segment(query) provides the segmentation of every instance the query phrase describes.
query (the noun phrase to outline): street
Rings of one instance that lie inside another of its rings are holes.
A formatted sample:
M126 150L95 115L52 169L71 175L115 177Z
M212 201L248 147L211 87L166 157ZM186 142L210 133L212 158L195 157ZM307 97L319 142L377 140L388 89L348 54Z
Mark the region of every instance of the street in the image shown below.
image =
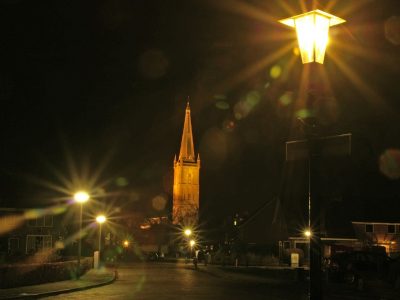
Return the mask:
M192 264L148 263L140 263L120 266L118 270L119 277L113 284L78 292L50 297L45 299L142 299L228 299L241 299L298 300L307 299L306 294L306 284L289 283L289 282L284 283L273 280L260 279L235 275L228 277L219 275L213 272L206 271L206 268L213 268L213 266L204 267L200 265L200 270L194 270Z

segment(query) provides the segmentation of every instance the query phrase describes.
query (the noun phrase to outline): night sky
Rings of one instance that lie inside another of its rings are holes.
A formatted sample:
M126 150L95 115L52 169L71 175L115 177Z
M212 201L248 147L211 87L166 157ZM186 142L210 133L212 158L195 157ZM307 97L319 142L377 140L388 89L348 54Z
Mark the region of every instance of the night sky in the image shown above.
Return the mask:
M186 101L190 97L195 145L201 156L201 212L209 223L217 223L236 212L252 212L274 196L280 196L286 213L294 215L303 210L307 185L305 163L285 164L285 141L303 136L297 118L312 113L318 118L324 135L352 132L353 136L353 152L351 158L333 159L323 169L323 194L332 212L355 213L348 218L383 218L400 209L400 6L398 0L319 1L322 9L329 3L331 12L347 20L345 24L333 28L324 66L329 88L321 88L321 78L311 79L310 85L319 95L309 111L301 99L300 82L304 67L293 51L296 35L290 30L276 21L302 12L300 1L234 1L134 0L42 1L2 0L0 4L0 70L1 132L0 173L1 183L0 206L34 207L53 204L56 200L68 196L66 192L50 186L83 188L86 182L99 174L92 188L107 201L116 196L129 209L142 208L152 215L151 200L159 194L171 199L173 157L179 151ZM62 176L73 184L66 184Z

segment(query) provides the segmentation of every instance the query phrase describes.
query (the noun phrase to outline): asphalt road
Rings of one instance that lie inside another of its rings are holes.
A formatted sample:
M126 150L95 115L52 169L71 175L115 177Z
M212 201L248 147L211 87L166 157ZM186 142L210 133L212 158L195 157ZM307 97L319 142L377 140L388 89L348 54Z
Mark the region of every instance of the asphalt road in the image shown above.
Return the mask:
M306 287L302 284L290 282L281 282L274 280L260 280L256 278L237 276L228 276L220 275L214 272L207 271L206 267L202 266L200 270L194 270L192 265L163 263L139 263L119 267L119 277L113 284L84 291L45 298L49 299L139 299L143 300L152 299L184 299L191 300L204 299L233 300L238 299L299 300L307 299Z

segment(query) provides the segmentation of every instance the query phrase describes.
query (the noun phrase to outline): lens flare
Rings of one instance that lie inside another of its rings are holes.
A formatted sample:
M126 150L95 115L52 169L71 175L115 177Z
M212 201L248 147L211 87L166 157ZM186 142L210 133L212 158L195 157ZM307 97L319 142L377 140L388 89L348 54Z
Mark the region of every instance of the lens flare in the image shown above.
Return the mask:
M391 16L385 23L385 28L384 26L385 32L385 36L388 41L395 45L400 45L400 17L398 16Z
M395 180L400 178L400 150L398 149L388 149L383 153L382 153L379 159L379 166L380 170L384 175L390 179Z
M164 209L166 205L167 201L166 197L162 195L158 195L152 199L152 207L156 210L160 211Z
M270 76L275 79L276 79L282 74L282 70L281 66L277 65L274 65L270 70Z
M224 101L217 101L215 105L216 107L217 108L221 110L228 110L230 107L228 103Z
M128 180L124 177L119 177L115 180L115 184L118 186L123 187L128 185L129 184Z

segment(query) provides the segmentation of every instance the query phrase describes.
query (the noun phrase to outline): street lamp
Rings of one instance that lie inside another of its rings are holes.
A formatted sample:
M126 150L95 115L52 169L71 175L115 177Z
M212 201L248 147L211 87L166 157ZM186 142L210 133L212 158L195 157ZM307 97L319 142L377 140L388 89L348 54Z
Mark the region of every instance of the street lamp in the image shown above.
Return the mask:
M185 228L183 232L184 235L186 239L186 242L190 244L191 241L189 239L193 232L190 228ZM190 251L189 258L190 256L192 251Z
M314 62L314 61L323 65L325 53L329 38L329 27L337 25L345 22L345 20L320 10L314 10L309 12L288 18L278 21L281 23L295 28L296 30L301 56L303 64Z
M80 276L80 260L81 256L82 236L82 224L83 208L83 204L87 202L88 201L90 197L88 193L84 191L79 191L74 194L74 201L80 204L80 209L79 228L79 238L78 249L77 268L77 278L81 277Z
M106 221L106 217L103 215L99 215L96 217L96 221L99 225L99 244L98 248L99 254L99 260L100 262L101 254L101 245L102 229L102 224Z
M308 238L310 238L312 234L310 230L308 229L304 231L304 235Z
M188 228L184 230L184 233L186 237L187 237L191 236L192 232L192 230Z
M190 240L189 245L190 243L190 253L192 256L193 248L194 247L196 243L195 240L191 239L193 240Z

